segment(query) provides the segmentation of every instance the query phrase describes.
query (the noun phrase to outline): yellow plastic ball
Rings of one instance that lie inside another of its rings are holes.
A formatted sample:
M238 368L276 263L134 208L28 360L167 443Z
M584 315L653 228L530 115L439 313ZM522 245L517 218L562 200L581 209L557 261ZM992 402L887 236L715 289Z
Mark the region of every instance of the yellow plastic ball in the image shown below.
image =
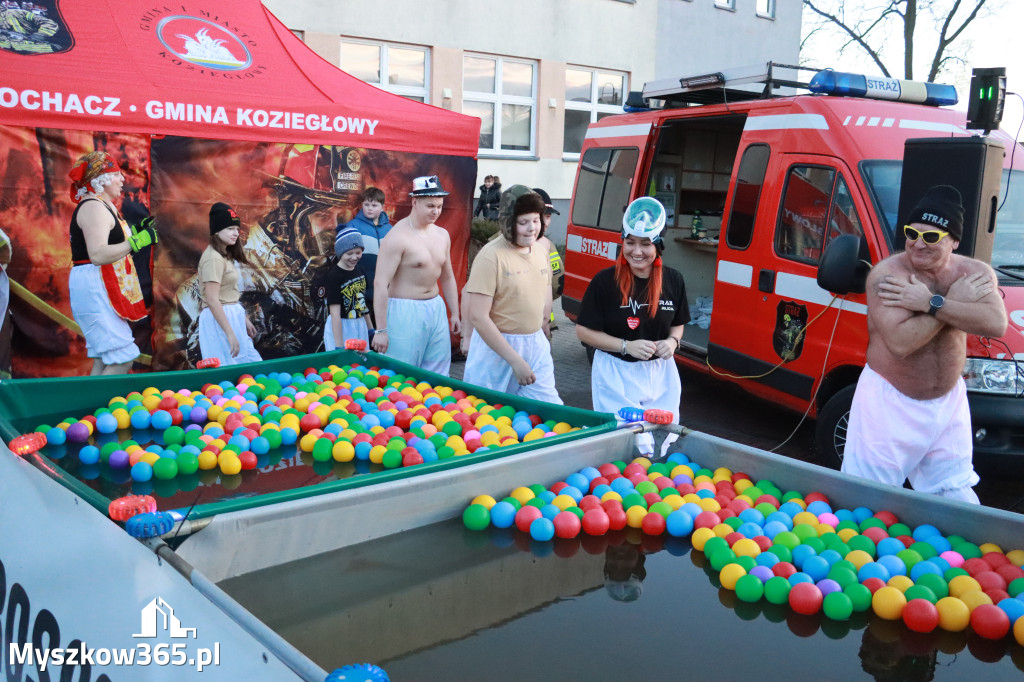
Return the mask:
M694 472L691 467L686 465L680 464L673 467L670 473L671 477L674 478L679 475L685 475L692 479L694 474Z
M981 590L970 590L960 594L959 599L965 603L970 611L972 612L979 606L985 604L990 605L994 603L991 598Z
M966 575L958 575L949 581L948 587L950 596L957 597L961 597L964 593L972 591L981 591L981 586L973 577Z
M695 530L691 536L691 544L694 549L702 552L707 541L717 535L709 528L703 527Z
M892 621L899 620L902 616L903 610L907 603L904 594L899 589L889 586L885 586L877 590L872 597L872 608L875 614L883 619Z
M1014 638L1020 646L1024 647L1024 617L1020 617L1015 622L1012 629Z
M304 452L312 452L316 442L318 440L318 436L311 433L307 433L300 439L299 444L300 449Z
M816 525L816 529L819 536L823 536L830 533L835 534L836 532L834 527L826 523L820 523Z
M523 442L528 442L540 439L544 437L544 433L542 430L535 428L526 434L523 438Z
M858 571L866 564L871 562L874 560L869 553L862 550L851 550L844 558L852 563Z
M160 459L159 455L155 453L151 452L146 452L140 457L140 461L146 462L152 466Z
M218 463L221 471L224 475L233 475L238 474L241 470L241 463L240 459L232 454L220 456Z
M719 576L720 582L722 587L729 590L734 591L738 580L748 573L741 565L734 563L726 565L720 572Z
M905 593L908 588L914 585L914 583L912 579L905 575L897 575L890 578L886 584L899 590L900 592Z
M734 482L734 490L739 494L741 494L749 487L753 486L753 482L748 479L741 479Z
M565 422L557 422L551 430L557 434L562 434L567 433L572 430L572 426Z
M988 553L995 552L1002 554L1003 552L1000 546L994 543L984 543L978 546L983 556Z
M534 491L524 486L520 486L511 491L510 496L519 501L521 505L524 505L535 497Z
M555 497L551 503L563 511L571 507L577 506L574 498L568 495L563 494Z
M632 460L632 463L638 464L646 470L652 465L651 461L646 457L637 457Z
M600 498L602 502L607 500L611 500L622 501L622 496L617 492L613 490L609 490L604 493Z
M129 413L124 408L119 408L112 411L113 415L117 421L118 429L126 429L131 426Z
M340 438L334 442L332 449L332 456L335 461L342 462L349 462L353 460L355 455L354 447L351 442Z
M802 511L793 516L793 525L804 524L810 525L815 528L818 524L818 520L816 516L810 512Z
M729 525L724 523L720 523L715 525L712 529L716 536L724 538L733 532L735 530Z
M1006 555L1012 564L1018 567L1024 566L1024 550L1018 549L1009 551Z
M851 528L844 528L839 530L837 534L844 542L848 542L853 537L859 534L857 531Z
M753 540L748 538L741 538L734 543L731 549L738 556L744 556L757 557L761 552L760 546Z
M662 501L668 504L673 511L677 510L685 503L681 495L668 495Z
M936 605L939 615L939 627L944 630L951 632L960 632L966 629L970 622L970 610L966 604L958 598L950 596L938 600Z
M383 460L383 457L387 450L385 446L378 445L372 447L369 453L369 460L375 464L381 464Z
M697 504L701 507L703 511L710 511L716 513L721 510L721 506L718 501L713 498L700 498Z
M641 528L644 517L648 514L648 510L639 505L636 505L626 510L627 526L631 528Z
M470 504L478 504L483 506L489 510L495 505L497 501L491 496L486 494L482 494L477 496L472 500Z
M162 399L160 395L151 394L144 397L142 401L143 407L147 410L151 412L155 410L158 406Z

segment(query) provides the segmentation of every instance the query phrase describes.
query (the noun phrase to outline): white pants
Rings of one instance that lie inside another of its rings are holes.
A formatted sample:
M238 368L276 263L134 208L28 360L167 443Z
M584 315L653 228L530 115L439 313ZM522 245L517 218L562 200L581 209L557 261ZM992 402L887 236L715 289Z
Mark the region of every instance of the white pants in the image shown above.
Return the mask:
M445 304L439 295L427 300L390 298L388 302L388 313L387 324L388 344L387 356L438 374L449 375L451 362L451 340Z
M369 343L367 322L362 317L352 319L350 318L341 318L342 332L346 341L350 339L360 339ZM329 313L327 322L324 329L324 343L326 351L332 351L338 348L333 331L333 320Z
M961 378L947 395L929 400L915 400L901 393L879 374L866 365L859 379L853 400L842 467L844 473L899 487L908 478L914 489L976 504L980 501L971 488L980 480L973 468L971 423L965 385Z
M239 345L239 354L232 358L227 336L214 317L209 308L204 308L200 314L198 328L200 349L203 359L215 357L219 359L222 366L262 361L262 357L254 347L253 343L247 332L245 310L240 303L222 305L230 327L234 333Z
M501 334L511 347L524 359L534 372L536 379L531 385L520 385L511 366L486 343L474 329L466 362L463 380L468 383L509 394L556 404L564 404L556 391L550 345L542 330L531 334Z
M110 302L102 276L100 267L90 263L72 267L69 280L70 303L74 319L81 329L86 341L87 356L102 361L106 366L132 362L141 352L136 344L129 324L115 312Z
M678 369L673 357L634 362L625 361L601 350L595 350L591 381L593 407L594 411L616 413L623 407L664 410L672 413L674 423L679 423L679 408L681 396L681 386ZM644 454L654 454L654 436L650 433L637 434L637 449ZM662 448L662 455L679 436L675 434L668 434Z

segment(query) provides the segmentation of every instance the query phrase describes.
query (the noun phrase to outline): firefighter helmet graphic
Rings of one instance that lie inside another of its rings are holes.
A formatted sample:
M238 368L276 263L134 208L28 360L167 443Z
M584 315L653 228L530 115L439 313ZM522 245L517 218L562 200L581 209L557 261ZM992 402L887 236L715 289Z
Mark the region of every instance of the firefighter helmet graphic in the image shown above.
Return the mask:
M59 9L59 0L0 0L0 50L21 55L40 55L61 53L70 49L75 44Z

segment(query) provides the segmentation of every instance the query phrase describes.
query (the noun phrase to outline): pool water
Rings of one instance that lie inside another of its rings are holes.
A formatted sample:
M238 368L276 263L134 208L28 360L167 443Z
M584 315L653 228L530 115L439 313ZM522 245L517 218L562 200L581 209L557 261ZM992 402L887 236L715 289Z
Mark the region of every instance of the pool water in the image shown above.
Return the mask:
M377 663L395 680L569 680L770 679L1019 680L1024 666L1024 650L1009 637L997 643L969 633L915 634L903 625L860 613L847 623L799 615L786 607L738 602L732 592L719 587L717 577L687 541L624 532L540 544L513 530L470 532L457 519L223 581L222 588L327 671L351 663ZM339 519L339 523L358 523L359 519Z

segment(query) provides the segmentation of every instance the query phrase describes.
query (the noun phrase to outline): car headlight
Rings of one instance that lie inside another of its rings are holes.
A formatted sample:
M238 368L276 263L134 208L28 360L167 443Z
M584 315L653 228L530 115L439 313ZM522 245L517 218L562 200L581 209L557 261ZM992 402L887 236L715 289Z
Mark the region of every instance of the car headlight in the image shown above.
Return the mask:
M964 368L963 374L967 390L985 393L1005 395L1019 395L1024 393L1024 375L1020 374L1024 370L1024 366L1012 360L1000 360L977 358L968 358Z

